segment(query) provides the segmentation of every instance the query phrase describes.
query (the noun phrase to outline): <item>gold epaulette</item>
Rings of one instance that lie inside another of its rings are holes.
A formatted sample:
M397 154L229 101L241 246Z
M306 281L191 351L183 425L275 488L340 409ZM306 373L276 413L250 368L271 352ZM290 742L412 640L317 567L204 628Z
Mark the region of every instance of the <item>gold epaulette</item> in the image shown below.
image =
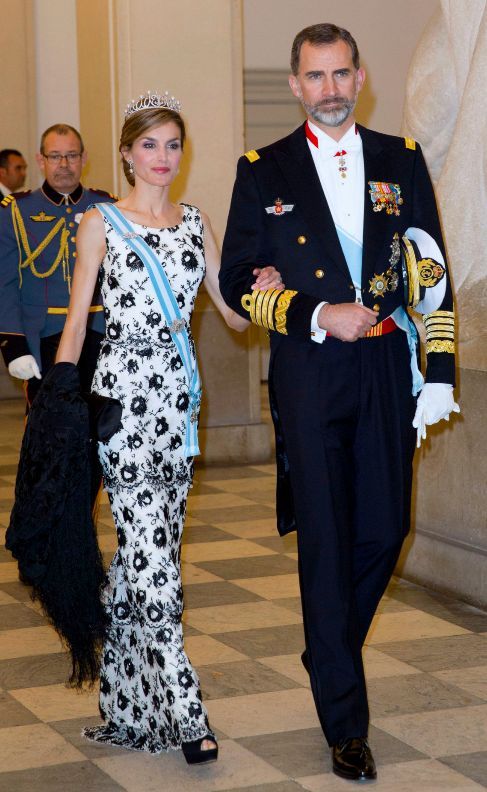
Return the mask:
M407 137L404 138L406 148L411 150L415 150L416 148L416 142L413 138Z
M0 204L0 205L5 207L10 205L14 200L22 199L24 197L29 195L33 191L29 190L18 191L10 194L4 197Z
M117 201L119 200L119 196L102 189L98 188L93 188L89 188L90 192L91 192L104 197L109 197Z
M298 291L288 290L269 289L264 291L255 290L250 294L243 295L241 302L244 309L249 312L251 321L256 324L269 330L274 330L282 334L287 334L287 312L292 300Z
M438 310L423 316L423 320L426 330L426 352L444 352L453 354L455 350L454 339L455 341L455 319L453 311Z
M244 156L252 163L260 159L260 156L256 150L250 150L246 152Z

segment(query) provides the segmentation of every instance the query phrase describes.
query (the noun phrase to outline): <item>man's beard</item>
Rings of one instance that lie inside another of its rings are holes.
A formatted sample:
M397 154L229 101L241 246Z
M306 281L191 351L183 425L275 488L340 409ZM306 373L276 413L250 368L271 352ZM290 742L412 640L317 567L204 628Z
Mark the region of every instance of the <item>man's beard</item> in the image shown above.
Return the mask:
M337 97L333 97L314 105L308 104L302 100L302 104L307 114L314 120L327 126L334 127L339 127L346 121L353 112L356 104L356 96L353 101L337 95ZM338 104L339 106L332 109L326 109L332 104Z

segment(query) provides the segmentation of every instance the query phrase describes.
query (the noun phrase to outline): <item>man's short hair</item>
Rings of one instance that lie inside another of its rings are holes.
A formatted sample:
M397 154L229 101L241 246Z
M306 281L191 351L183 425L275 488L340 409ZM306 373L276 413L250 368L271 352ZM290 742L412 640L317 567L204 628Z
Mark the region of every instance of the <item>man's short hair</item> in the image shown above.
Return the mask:
M328 45L340 40L344 41L350 46L353 64L356 69L360 69L360 60L358 48L355 40L348 30L329 23L320 23L305 28L298 33L293 42L291 52L291 69L293 74L297 76L299 69L300 52L304 41L313 46Z
M42 133L40 144L40 153L44 155L44 147L45 141L47 137L50 133L55 133L59 135L67 135L72 132L78 139L80 144L80 153L84 153L84 144L81 136L77 129L67 124L62 123L58 123L51 126Z
M8 168L8 161L10 156L16 156L21 157L23 156L20 151L14 149L10 149L6 148L7 149L0 150L0 168Z

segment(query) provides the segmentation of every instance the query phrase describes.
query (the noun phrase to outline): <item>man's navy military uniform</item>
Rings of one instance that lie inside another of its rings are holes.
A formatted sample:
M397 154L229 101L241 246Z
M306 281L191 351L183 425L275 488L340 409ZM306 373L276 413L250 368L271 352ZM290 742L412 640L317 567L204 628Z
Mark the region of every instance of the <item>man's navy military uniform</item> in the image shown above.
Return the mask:
M307 123L286 138L240 158L223 247L220 286L223 297L234 310L270 331L271 354L269 376L270 404L276 431L278 490L277 496L278 528L282 534L297 527L299 568L306 642L305 660L319 717L330 746L350 737L367 737L368 708L361 652L374 612L390 578L409 527L411 487L415 432L412 428L419 374L415 352L415 329L408 321L405 306L416 306L427 291L441 284L441 299L426 317L427 382L454 383L452 296L435 199L420 147L412 140L380 134L359 126L365 180L361 282L356 286L310 151ZM348 344L328 335L322 343L314 343L310 330L317 306L324 301L334 304L358 301L378 312L378 323L362 338ZM252 269L272 264L282 274L284 291L252 292ZM426 236L438 251L436 258L424 257L416 242Z
M18 357L32 354L44 375L53 363L66 318L74 267L76 260L76 238L78 226L84 212L91 204L117 199L104 191L84 188L80 183L70 195L60 194L45 181L40 189L7 196L0 202L0 345L6 365ZM95 290L88 321L86 338L79 364L83 390L89 390L104 329L103 307ZM30 404L41 382L33 378L28 382L27 394Z

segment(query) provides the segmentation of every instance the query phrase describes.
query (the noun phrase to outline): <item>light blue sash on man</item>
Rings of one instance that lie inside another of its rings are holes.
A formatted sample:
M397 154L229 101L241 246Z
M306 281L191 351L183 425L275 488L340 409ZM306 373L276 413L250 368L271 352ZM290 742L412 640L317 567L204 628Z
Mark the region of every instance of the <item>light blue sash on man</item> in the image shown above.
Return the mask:
M175 297L161 263L151 248L140 235L134 232L133 227L120 211L113 204L99 203L95 206L105 217L124 241L138 256L144 264L147 270L172 338L183 364L186 374L189 392L189 405L186 426L185 453L187 457L199 454L197 423L201 398L201 384L196 359L193 363L188 332L185 320L183 319Z

